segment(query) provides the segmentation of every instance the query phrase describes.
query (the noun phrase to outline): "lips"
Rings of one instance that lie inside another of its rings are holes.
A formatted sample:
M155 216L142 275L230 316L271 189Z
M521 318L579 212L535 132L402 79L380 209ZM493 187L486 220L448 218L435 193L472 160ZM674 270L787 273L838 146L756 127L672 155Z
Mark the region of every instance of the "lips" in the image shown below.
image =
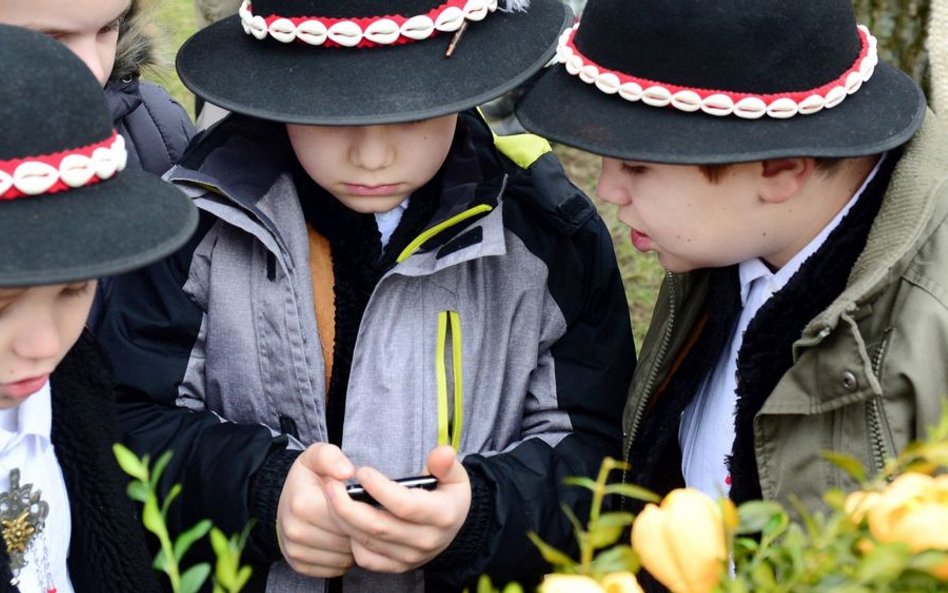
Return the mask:
M350 195L371 197L388 196L398 193L401 186L400 184L389 184L371 185L355 184L345 183L345 188Z
M44 374L39 376L29 378L14 382L4 384L0 384L0 392L13 399L24 400L41 389L49 379L49 374Z
M651 238L646 234L632 228L631 235L631 240L633 247L639 251L644 252L650 250L652 246Z

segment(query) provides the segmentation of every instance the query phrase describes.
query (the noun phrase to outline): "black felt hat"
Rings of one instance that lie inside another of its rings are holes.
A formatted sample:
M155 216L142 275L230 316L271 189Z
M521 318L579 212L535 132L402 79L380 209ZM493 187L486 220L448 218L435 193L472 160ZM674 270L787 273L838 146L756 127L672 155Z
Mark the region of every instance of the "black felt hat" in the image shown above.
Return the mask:
M63 45L42 34L14 27L0 25L0 158L0 286L21 286L69 282L115 274L144 265L167 255L186 241L197 225L196 209L178 189L145 172L124 170L126 155L123 138L115 133L101 87L86 66Z
M916 84L901 71L876 59L875 39L855 21L851 0L717 0L708 3L691 0L589 0L577 26L562 36L558 56L561 63L550 68L517 107L517 116L526 128L551 139L605 156L655 162L694 164L739 162L789 156L847 157L878 153L906 142L920 126L925 110L925 98Z
M560 31L569 23L569 10L558 0L530 0L528 8L507 5L519 0L478 0L255 0L245 1L238 14L200 31L183 44L176 59L179 76L188 88L210 102L239 113L279 122L332 125L361 125L413 121L457 112L501 95L527 79L552 57ZM450 57L445 54L461 23L466 23Z

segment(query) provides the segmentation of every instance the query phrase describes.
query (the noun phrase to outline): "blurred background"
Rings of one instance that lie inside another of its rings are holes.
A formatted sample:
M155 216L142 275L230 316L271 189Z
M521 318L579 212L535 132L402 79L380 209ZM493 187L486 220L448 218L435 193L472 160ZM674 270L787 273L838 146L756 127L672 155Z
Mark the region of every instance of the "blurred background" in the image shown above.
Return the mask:
M920 83L936 107L948 99L948 92L941 71L948 63L948 4L948 0L853 0L860 23L867 25L879 41L880 58L898 65ZM613 207L595 199L595 185L600 165L598 157L564 146L554 146L574 182L592 197L612 233L617 255L624 279L637 347L641 344L663 274L662 269L653 255L638 253L631 247L628 228L617 222ZM212 9L196 10L195 0L150 0L151 4L145 7L153 13L156 38L163 41L158 50L163 62L145 75L169 90L181 104L194 113L194 98L178 80L173 68L174 54L187 37L196 30L198 24L217 17ZM581 10L584 0L566 0L576 13Z

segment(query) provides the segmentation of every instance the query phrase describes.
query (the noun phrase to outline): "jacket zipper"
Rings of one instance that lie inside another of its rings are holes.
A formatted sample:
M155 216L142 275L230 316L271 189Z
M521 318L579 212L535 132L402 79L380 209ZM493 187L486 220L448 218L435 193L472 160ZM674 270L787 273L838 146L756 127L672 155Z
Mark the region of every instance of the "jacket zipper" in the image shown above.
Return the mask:
M667 272L666 277L671 285L669 309L666 329L663 335L659 350L651 370L644 389L645 398L640 399L626 432L628 444L624 451L623 460L625 467L622 471L622 482L627 484L631 450L649 399L654 395L653 390L658 371L667 353L676 319L677 307L677 280L673 274ZM623 497L621 505L625 509L628 501Z
M887 453L886 441L882 424L881 396L872 398L867 407L867 422L870 436L874 468L877 475L884 470ZM881 380L881 365L888 337L885 342L881 345L871 360L871 367L877 379Z
M459 313L453 311L440 311L438 317L435 364L437 393L438 445L450 444L455 450L459 450L463 424L463 374L461 329ZM453 388L453 402L448 393L449 387Z

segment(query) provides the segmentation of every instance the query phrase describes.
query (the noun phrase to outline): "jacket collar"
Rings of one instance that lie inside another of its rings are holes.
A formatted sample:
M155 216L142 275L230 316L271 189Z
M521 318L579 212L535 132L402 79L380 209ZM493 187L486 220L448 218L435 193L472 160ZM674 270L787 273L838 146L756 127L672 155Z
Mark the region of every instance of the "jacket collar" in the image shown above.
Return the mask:
M166 174L166 179L181 184L194 199L210 190L216 196L201 206L223 217L230 204L249 214L281 243L280 234L272 220L276 214L271 201L288 199L292 189L288 172L292 169L293 157L283 125L232 114L203 133L191 145L180 164ZM459 122L459 137L441 171L442 183L439 205L425 229L403 252L400 261L416 253L432 253L452 242L453 238L487 213L496 210L508 177L493 151L489 128L475 111L462 113ZM499 212L491 218L497 228L484 234L479 249L465 249L463 255L448 257L442 252L436 253L423 268L429 272L464 259L504 253L502 219ZM234 224L246 225L246 218L236 217Z
M892 279L903 274L921 247L944 221L948 211L948 201L938 199L945 182L945 157L948 153L948 140L939 127L933 113L929 111L920 129L907 145L887 188L886 195L870 232L865 248L853 267L846 288L834 302L808 325L804 332L804 338L816 339L836 327L842 313L855 311L892 283Z

